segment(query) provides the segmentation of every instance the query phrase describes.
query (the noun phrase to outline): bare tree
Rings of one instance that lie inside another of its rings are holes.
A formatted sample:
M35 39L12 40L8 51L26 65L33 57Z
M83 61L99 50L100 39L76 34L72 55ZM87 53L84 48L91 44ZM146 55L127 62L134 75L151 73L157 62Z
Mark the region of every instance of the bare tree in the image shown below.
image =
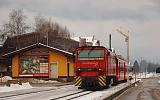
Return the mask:
M6 35L11 36L19 35L25 33L28 28L29 30L29 28L28 24L27 26L25 22L26 16L24 15L22 10L12 10L9 15L9 21L3 25L2 34Z
M63 27L59 29L59 35L62 37L70 38L70 34L68 29L66 28L68 27L64 27L63 29Z
M44 34L53 33L53 35L65 38L70 38L70 34L68 29L65 27L60 26L57 22L52 22L51 19L48 19L41 16L36 16L35 19L35 31L39 33ZM55 31L57 32L59 33L55 33Z

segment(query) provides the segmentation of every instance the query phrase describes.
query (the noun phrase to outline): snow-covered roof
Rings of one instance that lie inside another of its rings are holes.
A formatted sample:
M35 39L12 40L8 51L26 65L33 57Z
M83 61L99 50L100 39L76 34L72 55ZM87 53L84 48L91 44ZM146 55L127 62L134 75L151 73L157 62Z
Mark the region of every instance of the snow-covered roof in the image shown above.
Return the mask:
M82 37L80 38L85 38L86 40L86 42L92 42L93 41L93 37Z
M52 47L41 43L38 44L41 45L45 47L47 47L51 49L65 53L70 55L74 55L73 54L67 51L62 50L57 48Z
M93 46L97 46L97 41L99 40L94 40L93 42Z
M85 38L86 40L86 42L93 42L94 38L94 37L76 37L72 37L72 39L79 42L80 40L80 38L82 39Z
M30 45L25 47L12 52L4 54L3 56L6 56L14 54L21 51L25 50L29 48L31 48L35 46L39 46L37 45L45 47L58 51L69 55L74 55L71 53L66 51L53 47L40 43L35 43L37 44Z
M3 47L2 43L1 45L0 43L0 47Z
M71 39L75 40L75 41L79 42L79 37L71 37Z

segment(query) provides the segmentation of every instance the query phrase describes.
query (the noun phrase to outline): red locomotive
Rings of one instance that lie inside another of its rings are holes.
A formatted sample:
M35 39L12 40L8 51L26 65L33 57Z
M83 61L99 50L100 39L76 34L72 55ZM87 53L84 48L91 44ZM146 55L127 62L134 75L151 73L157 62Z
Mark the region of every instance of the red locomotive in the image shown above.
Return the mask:
M86 88L89 87L89 88L93 87L104 88L109 86L110 85L115 85L123 81L127 81L126 74L126 66L125 62L127 62L121 58L114 53L102 46L86 46L82 47L78 47L76 50L76 73L74 83L75 81L75 86L78 86L82 88Z

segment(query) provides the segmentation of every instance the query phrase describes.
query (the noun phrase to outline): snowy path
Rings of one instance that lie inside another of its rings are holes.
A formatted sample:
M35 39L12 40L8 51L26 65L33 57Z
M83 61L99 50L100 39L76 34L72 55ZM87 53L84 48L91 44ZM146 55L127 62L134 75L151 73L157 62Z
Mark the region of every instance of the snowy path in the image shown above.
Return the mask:
M160 98L159 94L160 92L160 84L158 84L158 79L156 78L151 78L149 79L143 79L143 82L142 82L136 87L129 89L122 95L118 98L115 100L159 100Z

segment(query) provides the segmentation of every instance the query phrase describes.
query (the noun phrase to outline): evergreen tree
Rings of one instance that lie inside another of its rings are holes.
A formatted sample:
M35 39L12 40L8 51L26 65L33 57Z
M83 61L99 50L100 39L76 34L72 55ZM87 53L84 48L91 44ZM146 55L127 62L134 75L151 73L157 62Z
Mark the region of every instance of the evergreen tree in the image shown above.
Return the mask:
M146 60L141 60L140 65L140 72L145 72L147 67L148 67L148 64Z
M134 73L138 73L139 71L139 65L137 60L135 60L133 68L134 69Z

